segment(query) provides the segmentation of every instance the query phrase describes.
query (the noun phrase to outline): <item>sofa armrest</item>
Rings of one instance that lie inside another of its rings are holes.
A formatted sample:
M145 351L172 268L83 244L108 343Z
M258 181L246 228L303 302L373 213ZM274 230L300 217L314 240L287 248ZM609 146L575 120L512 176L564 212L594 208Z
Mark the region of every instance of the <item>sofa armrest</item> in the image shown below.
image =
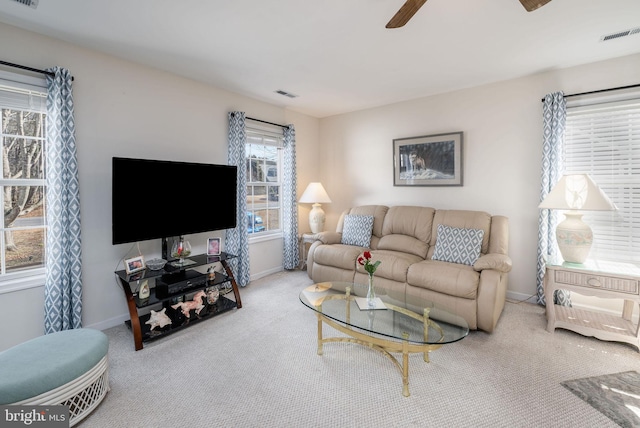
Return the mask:
M486 254L479 257L473 266L474 270L479 271L486 269L491 269L499 271L504 273L508 273L512 268L512 263L511 259L507 255L501 254Z
M326 232L321 232L313 235L313 239L321 241L324 244L340 244L342 240L342 233L337 232L324 231Z

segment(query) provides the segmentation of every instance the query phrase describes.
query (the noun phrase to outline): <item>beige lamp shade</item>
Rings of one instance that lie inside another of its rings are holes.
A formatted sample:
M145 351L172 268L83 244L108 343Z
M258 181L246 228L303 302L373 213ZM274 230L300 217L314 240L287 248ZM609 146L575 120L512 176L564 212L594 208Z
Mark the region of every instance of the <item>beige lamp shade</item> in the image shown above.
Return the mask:
M309 214L309 222L312 233L318 233L323 231L326 218L325 214L321 207L321 203L331 203L331 200L320 182L310 182L299 200L300 203L312 203L312 209Z
M551 191L540 204L538 208L579 210L591 211L608 210L613 210L617 209L607 196L591 178L588 174L568 174L563 176L559 182L555 185Z
M332 202L324 188L320 182L311 182L307 187L301 197L299 201L301 203L330 203Z
M557 209L570 210L565 212L565 220L556 226L556 237L559 249L564 260L571 263L584 263L588 256L593 242L593 234L591 228L582 221L582 211L617 210L616 206L590 177L586 174L567 174L562 177L540 204L538 208L547 209Z

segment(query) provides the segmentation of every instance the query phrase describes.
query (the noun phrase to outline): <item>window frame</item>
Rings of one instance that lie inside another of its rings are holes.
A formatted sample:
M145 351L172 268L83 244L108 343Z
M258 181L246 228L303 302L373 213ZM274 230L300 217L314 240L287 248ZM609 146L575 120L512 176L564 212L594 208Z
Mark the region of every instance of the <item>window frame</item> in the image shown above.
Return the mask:
M0 71L0 109L9 109L40 113L46 113L47 86L45 77L33 77L4 71ZM4 233L8 228L4 226L4 218L0 225L0 263L4 268L0 273L0 294L8 293L31 288L44 286L46 270L43 259L43 265L38 267L20 269L8 273L4 265L6 251ZM0 174L0 183L2 187L9 185L33 185L42 186L46 193L46 163L43 168L43 179L5 179ZM43 229L45 234L44 249L46 254L46 236L47 224L45 215L42 226L34 227ZM35 229L32 225L28 227L12 227L11 230ZM39 139L43 145L43 157L47 140L43 137ZM0 203L4 203L4 192L0 192ZM0 135L4 145L4 134L0 128Z
M250 141L250 139L261 139L261 145L275 147L277 150L277 158L276 163L278 180L275 182L267 182L265 174L265 181L252 182L248 176L245 184L247 187L252 186L267 186L267 196L269 185L273 186L277 185L279 189L277 206L278 214L278 223L281 228L248 233L250 243L263 241L278 238L283 236L282 221L283 217L282 212L282 180L284 137L282 132L275 132L271 130L266 130L259 127L252 127L246 126L246 133L247 135L246 148L251 144L258 144L254 141ZM255 213L255 209L247 202L247 210ZM245 166L250 154L247 150L245 160ZM267 201L267 208L269 208L269 201Z
M640 92L636 90L617 94L586 96L567 102L567 110L563 151L563 173L588 173L618 207L617 211L584 211L584 220L593 229L594 243L589 257L593 259L612 260L640 263L640 225L640 211L640 200L634 202L634 195L640 195L640 174L633 171L640 171ZM639 155L632 155L635 150Z

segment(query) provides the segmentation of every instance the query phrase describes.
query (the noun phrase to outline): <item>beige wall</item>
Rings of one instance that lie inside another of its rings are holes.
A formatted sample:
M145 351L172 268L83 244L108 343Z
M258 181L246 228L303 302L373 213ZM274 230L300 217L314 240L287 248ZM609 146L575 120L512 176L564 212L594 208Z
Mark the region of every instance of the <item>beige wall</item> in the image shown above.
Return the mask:
M56 65L69 69L74 76L74 95L80 180L83 252L83 324L102 329L118 324L128 317L126 302L113 273L122 259L136 254L137 249L131 244L111 245L111 157L122 156L218 163L227 164L227 111L243 110L249 116L277 123L294 123L297 131L298 162L307 170L318 169L308 157L317 158L318 119L288 112L283 108L258 101L160 71L128 62L0 23L0 39L12 42L3 44L2 60L42 69ZM37 287L27 290L0 294L0 350L43 333L43 287ZM210 209L221 209L215 205L215 188L213 183L187 183L202 186L202 201L180 201L179 195L164 195L161 183L138 183L141 197L132 199L132 209L147 210L151 219L156 209ZM250 253L252 278L282 269L282 241L278 239L252 244ZM140 250L147 257L160 256L160 239L140 243ZM204 252L207 236L221 236L223 232L188 236L196 252ZM299 181L300 193L306 184Z
M473 209L506 216L510 219L510 254L513 260L513 268L509 284L509 297L523 299L535 294L536 252L542 133L542 97L547 93L562 90L567 94L639 83L640 54L629 57L567 69L550 71L537 75L337 116L322 119L320 128L321 164L321 179L334 203L324 206L328 216L326 229L335 229L340 212L350 206L363 204L420 205L446 209ZM392 139L444 133L464 131L464 187L393 187Z

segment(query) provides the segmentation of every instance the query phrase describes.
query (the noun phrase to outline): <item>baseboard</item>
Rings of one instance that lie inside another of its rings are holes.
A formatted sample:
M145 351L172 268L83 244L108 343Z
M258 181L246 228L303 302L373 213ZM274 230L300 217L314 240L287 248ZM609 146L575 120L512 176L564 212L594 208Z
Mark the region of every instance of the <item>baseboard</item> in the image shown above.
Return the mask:
M506 295L506 299L509 301L518 303L521 302L533 303L536 304L537 302L537 295L532 295L521 293L511 291L507 291Z
M104 330L123 324L127 320L129 320L129 314L123 314L118 316L92 324L83 326L83 327L96 329L99 330Z
M281 272L284 270L282 266L277 266L277 267L257 273L253 274L250 275L250 279L251 281L259 279L275 273Z

